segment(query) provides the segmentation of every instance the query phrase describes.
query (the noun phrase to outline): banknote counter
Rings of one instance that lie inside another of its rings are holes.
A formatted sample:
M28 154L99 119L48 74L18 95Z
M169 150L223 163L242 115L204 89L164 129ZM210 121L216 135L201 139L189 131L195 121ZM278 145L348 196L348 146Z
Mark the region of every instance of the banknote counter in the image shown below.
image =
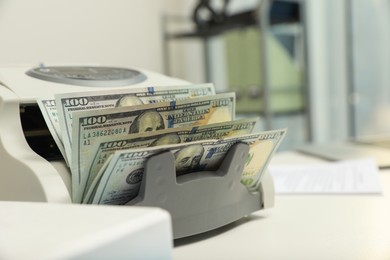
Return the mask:
M31 201L55 203L71 203L71 176L68 168L50 133L36 101L38 97L54 95L60 93L128 87L166 85L185 85L189 82L148 71L121 68L86 66L17 66L0 68L0 159L1 163L0 180L0 200L19 201ZM195 181L183 179L183 183L177 186L173 180L168 186L152 186L157 183L150 179L155 174L172 170L172 164L160 165L156 171L153 166L156 161L170 162L170 154L160 155L149 162L149 178L144 178L142 186L145 194L142 200L136 200L129 204L144 206L155 206L154 201L164 202L162 207L167 209L173 216L174 237L178 238L209 230L231 222L254 211L273 206L274 194L272 179L266 174L258 190L260 195L254 195L247 192L243 185L239 185L240 165L247 151L245 146L238 146L230 153L224 164L226 176L223 182L202 180L202 175L194 175L186 178L199 178ZM169 203L170 199L192 196L196 194L203 194L193 208L192 217L188 218L181 208L187 203L182 200ZM212 202L203 196L216 187L221 190L219 195L214 197ZM161 198L162 189L169 189L171 193ZM224 188L230 196L224 196ZM234 203L230 206L229 199L233 199ZM184 224L185 221L190 221L191 225ZM160 190L153 194L153 190Z

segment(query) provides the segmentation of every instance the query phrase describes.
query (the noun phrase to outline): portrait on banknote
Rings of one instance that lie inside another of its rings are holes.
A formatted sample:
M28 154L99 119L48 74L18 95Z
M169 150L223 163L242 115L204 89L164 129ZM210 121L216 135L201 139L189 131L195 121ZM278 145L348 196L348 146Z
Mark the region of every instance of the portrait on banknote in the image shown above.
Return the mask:
M159 112L153 111L146 111L135 118L134 121L130 127L129 132L130 133L139 133L155 131L165 129L164 121L162 117Z
M180 175L196 171L199 167L199 164L201 160L204 153L204 148L202 144L193 144L195 145L190 145L183 148L179 150L174 153L175 158L176 174Z
M115 107L119 107L130 106L140 105L144 104L142 100L138 97L133 94L125 94L119 98L115 104Z
M167 134L160 137L153 141L149 146L150 147L165 145L172 144L176 144L181 143L181 139L179 135L176 133L170 133L172 134Z

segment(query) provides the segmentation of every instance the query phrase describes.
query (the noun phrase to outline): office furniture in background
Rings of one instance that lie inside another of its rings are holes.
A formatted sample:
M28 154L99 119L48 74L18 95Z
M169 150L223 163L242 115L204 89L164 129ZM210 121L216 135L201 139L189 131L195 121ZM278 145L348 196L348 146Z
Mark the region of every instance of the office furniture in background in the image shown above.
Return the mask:
M204 81L216 83L217 92L232 91L236 92L237 102L237 112L238 116L257 115L262 116L262 130L286 127L290 130L283 145L292 146L297 143L311 140L311 135L308 94L308 68L306 64L306 42L304 1L277 1L261 0L257 8L239 13L228 15L221 18L221 22L211 20L202 24L194 23L188 26L188 18L169 15L165 16L163 20L164 37L165 71L168 75L178 76L184 70L181 65L178 72L175 66L176 59L183 59L186 54L177 56L175 46L180 42L190 45L194 42L200 43L203 48L203 62L199 65L204 72ZM215 53L220 51L213 43L218 38L220 43L220 47L224 50L222 60L215 60ZM187 70L191 71L196 70L196 60L192 63L187 62ZM216 70L223 70L222 81L220 73ZM195 58L188 55L188 59Z

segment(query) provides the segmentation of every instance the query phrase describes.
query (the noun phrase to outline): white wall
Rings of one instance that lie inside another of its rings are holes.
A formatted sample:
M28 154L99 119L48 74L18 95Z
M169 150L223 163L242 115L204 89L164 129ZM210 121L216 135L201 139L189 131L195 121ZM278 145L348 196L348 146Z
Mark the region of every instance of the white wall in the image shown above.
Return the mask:
M64 1L56 0L0 0L0 65L17 64L35 64L43 62L48 63L92 63L143 68L155 71L162 72L162 43L160 18L163 7L163 1L157 0L68 0Z

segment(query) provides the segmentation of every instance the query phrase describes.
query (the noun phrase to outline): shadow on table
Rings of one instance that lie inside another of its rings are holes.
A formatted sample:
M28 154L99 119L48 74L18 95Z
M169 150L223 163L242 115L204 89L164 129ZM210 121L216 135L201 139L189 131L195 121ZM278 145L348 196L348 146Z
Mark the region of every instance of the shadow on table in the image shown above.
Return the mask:
M204 240L215 237L226 232L246 223L252 221L266 218L266 217L254 215L249 215L247 216L242 218L229 224L223 226L216 229L215 229L205 232L191 236L177 239L174 240L174 247L177 247L192 243L195 243L199 241Z

